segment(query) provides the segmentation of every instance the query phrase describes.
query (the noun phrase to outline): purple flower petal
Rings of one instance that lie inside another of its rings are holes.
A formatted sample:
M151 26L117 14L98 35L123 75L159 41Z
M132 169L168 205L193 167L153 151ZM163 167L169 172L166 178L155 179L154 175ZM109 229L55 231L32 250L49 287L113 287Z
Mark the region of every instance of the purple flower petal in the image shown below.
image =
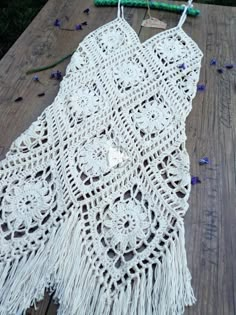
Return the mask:
M58 71L53 71L50 76L51 79L61 80L62 79L62 75L61 71L57 70Z
M41 97L45 95L45 93L43 92L41 93L40 93L36 96Z
M58 19L57 18L54 22L54 26L59 27L61 26L61 21Z
M199 165L202 165L209 164L209 160L208 157L203 157L205 158L201 158L199 161Z
M76 24L75 27L76 30L82 30L83 29L81 24Z
M196 176L192 176L191 179L191 184L193 185L201 183L200 179L198 179L200 178Z
M33 80L33 81L38 82L39 82L39 78L38 75L34 75Z
M234 67L234 65L232 64L226 64L225 67L227 69L233 69Z
M214 57L212 60L211 58L210 65L216 65L217 63L216 59Z
M61 80L62 78L62 73L61 72L57 70L56 74L56 78L57 80Z
M197 91L205 91L206 87L204 84L198 84L197 87Z
M222 68L218 68L217 71L218 73L222 74L223 73L223 69Z
M179 64L178 68L181 69L185 70L186 69L186 65L184 63L180 65Z
M89 14L90 9L88 8L83 11L83 12L87 14Z
M53 79L55 78L55 72L54 71L50 74L50 78Z

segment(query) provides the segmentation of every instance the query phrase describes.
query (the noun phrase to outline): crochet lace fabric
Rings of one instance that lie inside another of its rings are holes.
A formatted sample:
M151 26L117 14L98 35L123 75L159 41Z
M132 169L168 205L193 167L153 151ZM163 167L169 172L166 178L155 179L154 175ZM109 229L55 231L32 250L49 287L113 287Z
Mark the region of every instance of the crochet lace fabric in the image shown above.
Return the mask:
M45 288L50 289L59 305L58 315L162 315L183 314L185 305L192 305L195 301L191 285L191 279L186 260L183 218L187 210L190 187L189 159L185 146L185 120L190 111L199 76L202 53L198 46L182 29L188 7L186 5L178 26L155 35L142 44L135 32L120 13L119 9L117 18L94 31L85 38L74 54L61 83L59 92L54 101L26 131L14 141L5 159L0 162L0 315L14 315L24 313L28 307L43 298Z

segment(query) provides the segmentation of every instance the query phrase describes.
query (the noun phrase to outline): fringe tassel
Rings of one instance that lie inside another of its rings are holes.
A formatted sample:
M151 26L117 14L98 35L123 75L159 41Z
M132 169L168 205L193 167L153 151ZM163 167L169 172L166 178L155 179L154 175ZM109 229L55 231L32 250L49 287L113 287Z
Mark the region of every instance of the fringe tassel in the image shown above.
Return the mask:
M163 257L162 262L158 261L156 265L151 265L134 278L127 281L125 286L123 286L113 299L109 296L106 286L95 274L91 266L93 262L88 260L84 247L81 242L83 235L81 235L80 226L76 227L72 238L65 247L68 251L65 255L67 258L66 266L68 264L67 271L60 280L61 284L56 290L55 295L59 297L60 306L58 311L58 315L89 315L155 315L160 314L162 315L183 314L185 306L194 304L196 300L191 285L191 277L187 265L184 236L184 226L182 225L179 230L179 235L177 239L171 243ZM78 255L71 255L70 248L73 248Z
M184 306L191 305L196 301L191 285L191 277L187 265L184 237L184 226L180 228L178 238L172 242L164 255L161 262L149 266L132 279L126 280L126 284L112 298L108 293L107 285L96 274L92 266L93 260L86 255L86 233L81 230L80 223L76 215L72 216L50 235L50 239L47 244L29 255L11 263L0 264L0 315L13 315L24 314L31 305L43 298L45 287L55 291L55 297L59 303L58 315L160 315L184 314Z
M48 276L52 271L51 269L55 262L56 256L50 255L50 251L55 247L56 238L53 232L46 246L42 246L36 251L22 257L16 259L12 262L0 263L0 315L8 315L25 314L27 309L37 301L43 299L44 295L44 291L50 284L50 280Z

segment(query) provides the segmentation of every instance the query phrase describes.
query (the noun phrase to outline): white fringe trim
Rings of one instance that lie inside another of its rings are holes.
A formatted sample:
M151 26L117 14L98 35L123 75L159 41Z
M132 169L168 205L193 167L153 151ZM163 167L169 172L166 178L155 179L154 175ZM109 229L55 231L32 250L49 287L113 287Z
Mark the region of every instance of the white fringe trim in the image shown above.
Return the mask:
M10 263L0 264L0 315L23 315L29 307L43 298L45 287L55 291L54 295L59 303L58 315L174 315L184 314L184 307L192 304L196 301L191 285L191 276L187 267L184 237L184 227L181 226L178 239L173 241L163 257L163 261L148 267L133 279L127 280L126 285L122 287L112 300L105 285L99 279L91 266L92 261L86 254L87 249L83 246L80 223L76 217L71 216L68 220L59 227L55 232L50 234L50 239L47 244L28 256L15 260L10 266Z

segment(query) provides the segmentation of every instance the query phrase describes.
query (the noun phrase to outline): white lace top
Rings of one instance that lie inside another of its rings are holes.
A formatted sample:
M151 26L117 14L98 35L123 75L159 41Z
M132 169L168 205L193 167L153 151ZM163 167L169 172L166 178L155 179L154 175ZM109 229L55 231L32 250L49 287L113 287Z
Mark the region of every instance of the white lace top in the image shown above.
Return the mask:
M156 35L142 43L133 29L120 14L120 5L118 11L118 17L89 34L79 45L68 66L58 94L53 102L41 115L12 145L5 159L0 162L0 315L11 315L22 314L30 305L43 298L45 287L55 291L54 297L59 304L58 315L162 315L183 314L185 305L192 305L195 300L191 286L191 277L187 267L184 239L183 217L188 208L188 200L190 189L189 158L185 146L185 120L190 111L195 94L203 54L197 45L182 28L190 0L177 26Z

